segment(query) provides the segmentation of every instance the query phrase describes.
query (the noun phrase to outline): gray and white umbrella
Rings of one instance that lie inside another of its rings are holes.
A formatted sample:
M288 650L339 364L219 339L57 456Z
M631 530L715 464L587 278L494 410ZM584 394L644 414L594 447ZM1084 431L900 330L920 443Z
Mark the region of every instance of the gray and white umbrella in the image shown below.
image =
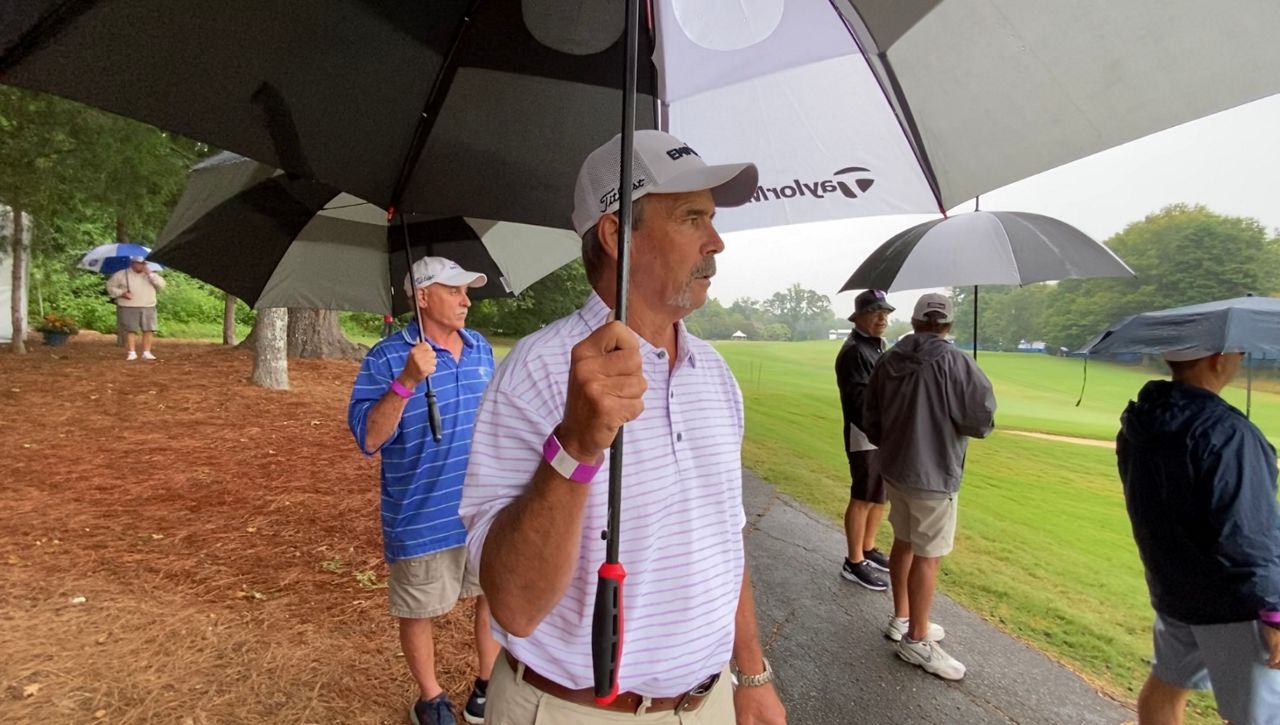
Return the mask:
M278 170L225 151L195 166L182 196L159 238L152 257L246 300L255 307L304 307L400 314L410 309L401 284L405 274L404 231L399 225L389 225L386 212L372 204L313 181L291 177ZM581 242L572 231L522 224L456 217L419 221L410 216L406 227L416 259L426 254L448 257L468 269L487 274L489 283L471 294L475 298L511 296L579 256Z
M1071 225L1051 217L1031 213L1000 211L978 211L922 223L900 232L878 247L855 271L840 290L879 289L894 291L940 287L975 287L974 352L977 346L977 287L983 285L1020 285L1071 278L1132 277L1135 273L1109 249Z

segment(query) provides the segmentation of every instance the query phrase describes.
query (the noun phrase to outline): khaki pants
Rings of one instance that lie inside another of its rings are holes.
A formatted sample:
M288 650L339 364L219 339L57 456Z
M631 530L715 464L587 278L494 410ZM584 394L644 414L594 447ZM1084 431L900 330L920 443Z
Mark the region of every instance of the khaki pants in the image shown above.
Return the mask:
M733 705L732 688L727 668L709 695L695 711L676 714L672 711L646 713L642 715L612 711L566 702L541 691L526 682L517 679L507 660L505 653L500 653L495 663L487 692L485 725L595 725L599 723L625 723L631 725L733 725L736 719Z

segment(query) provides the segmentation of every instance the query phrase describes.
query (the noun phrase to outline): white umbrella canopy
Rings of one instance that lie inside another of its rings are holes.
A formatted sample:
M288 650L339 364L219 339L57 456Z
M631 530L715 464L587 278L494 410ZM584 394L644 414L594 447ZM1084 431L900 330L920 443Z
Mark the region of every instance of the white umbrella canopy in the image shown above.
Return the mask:
M754 160L762 174L756 202L722 212L718 222L724 231L869 215L942 211L995 188L1157 131L1280 92L1280 73L1256 71L1280 68L1280 49L1273 32L1280 24L1280 2L1253 0L1207 5L1193 0L1075 0L1071 3L1006 0L654 0L662 120L672 131L710 158Z

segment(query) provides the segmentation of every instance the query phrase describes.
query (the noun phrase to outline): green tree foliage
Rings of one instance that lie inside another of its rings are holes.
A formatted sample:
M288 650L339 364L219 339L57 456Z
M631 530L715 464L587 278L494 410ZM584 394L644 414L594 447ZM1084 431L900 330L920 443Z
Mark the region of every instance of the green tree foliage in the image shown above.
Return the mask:
M1047 342L1052 351L1061 347L1076 350L1113 323L1140 312L1242 296L1248 293L1273 295L1280 291L1280 238L1269 237L1265 228L1255 219L1217 214L1200 205L1173 204L1132 224L1105 243L1137 273L1134 279L1065 280L1056 284L1042 284L1023 287L982 287L979 293L979 341L982 348L1013 350L1021 340ZM951 295L958 311L954 328L957 344L968 348L972 337L972 288L955 288Z
M793 340L819 339L826 337L828 326L833 315L829 298L814 291L802 287L799 283L795 283L785 290L774 294L763 303L763 307L773 316L776 321L787 326Z
M486 300L475 303L468 316L469 326L497 336L518 337L537 330L546 324L569 314L581 307L590 290L581 261L574 261L535 283L515 298Z

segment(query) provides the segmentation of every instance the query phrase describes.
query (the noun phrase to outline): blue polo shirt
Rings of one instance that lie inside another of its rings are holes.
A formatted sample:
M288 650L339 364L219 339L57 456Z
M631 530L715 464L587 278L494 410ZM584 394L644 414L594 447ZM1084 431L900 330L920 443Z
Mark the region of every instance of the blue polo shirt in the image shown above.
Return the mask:
M364 445L368 415L402 371L408 354L419 335L416 320L403 330L378 342L366 356L354 384L348 410L348 424L361 451L371 456L381 450L381 513L385 556L388 561L412 558L463 545L466 535L458 513L477 409L495 367L491 345L478 332L462 329L463 351L456 362L449 351L431 342L437 356L437 368L430 378L437 400L442 422L442 439L438 444L432 439L427 414L424 382L418 385L391 437L379 449L367 450Z

